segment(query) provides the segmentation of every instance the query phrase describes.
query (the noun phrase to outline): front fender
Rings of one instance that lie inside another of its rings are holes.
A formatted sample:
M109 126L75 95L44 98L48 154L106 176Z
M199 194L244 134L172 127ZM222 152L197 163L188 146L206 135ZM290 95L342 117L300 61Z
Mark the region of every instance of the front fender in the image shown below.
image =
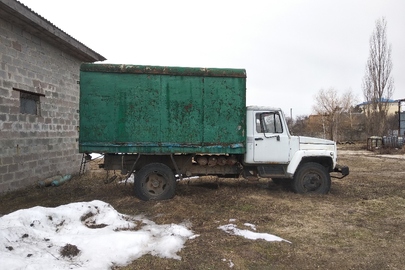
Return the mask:
M299 150L297 151L296 151L289 164L286 171L289 176L292 177L296 171L301 162L304 158L310 158L312 162L316 162L316 158L327 158L331 159L333 164L333 168L335 167L336 163L336 157L334 152L329 150Z

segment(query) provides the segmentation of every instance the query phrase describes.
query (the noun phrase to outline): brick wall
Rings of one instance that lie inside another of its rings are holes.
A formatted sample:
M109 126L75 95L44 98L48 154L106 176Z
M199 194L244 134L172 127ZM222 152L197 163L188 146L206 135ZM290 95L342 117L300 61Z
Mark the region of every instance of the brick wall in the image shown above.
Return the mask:
M79 118L78 114L79 102L79 71L80 61L10 23L0 19L0 192L17 189L35 183L39 180L59 174L76 174L79 169L81 156L78 152L78 133L77 129ZM40 98L40 115L34 115L20 113L20 90L38 94Z

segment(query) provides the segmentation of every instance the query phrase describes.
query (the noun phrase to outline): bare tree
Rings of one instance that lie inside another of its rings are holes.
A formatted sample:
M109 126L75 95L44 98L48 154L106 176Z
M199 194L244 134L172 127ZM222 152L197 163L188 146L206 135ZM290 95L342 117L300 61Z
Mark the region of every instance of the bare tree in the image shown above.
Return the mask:
M366 70L362 85L365 102L364 108L367 120L366 127L368 133L374 135L383 135L386 126L388 107L388 100L391 98L394 91L394 81L391 75L392 67L393 67L391 59L391 45L387 46L387 23L385 18L377 19L375 29L370 38L369 44L370 48L370 54L366 66Z
M343 114L349 113L354 103L355 99L353 94L351 90L347 90L344 94L340 96L337 90L333 88L329 88L328 90L320 89L318 93L315 97L315 104L313 108L314 112L322 117L322 123L326 137L333 140L338 141L338 130L342 124L340 120Z
M308 118L310 118L306 115L298 115L292 123L290 130L290 132L294 135L306 136L310 136L307 129L308 125Z

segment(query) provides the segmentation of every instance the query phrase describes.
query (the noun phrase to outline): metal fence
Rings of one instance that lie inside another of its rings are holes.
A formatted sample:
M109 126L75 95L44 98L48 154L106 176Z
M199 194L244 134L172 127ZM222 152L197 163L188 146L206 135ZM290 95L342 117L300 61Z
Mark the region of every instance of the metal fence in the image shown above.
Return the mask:
M396 136L385 136L383 137L382 138L382 144L384 147L395 148L402 148L404 144L404 137Z

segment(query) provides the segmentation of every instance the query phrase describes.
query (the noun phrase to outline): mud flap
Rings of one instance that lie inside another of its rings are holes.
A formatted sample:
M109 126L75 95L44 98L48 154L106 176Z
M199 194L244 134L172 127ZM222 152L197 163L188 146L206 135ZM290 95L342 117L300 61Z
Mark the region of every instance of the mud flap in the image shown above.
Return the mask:
M341 174L343 176L339 176L341 177L331 175L331 177L339 179L341 179L347 176L348 174L349 176L349 167L347 166L336 165L336 167L335 167L333 172L336 172Z

